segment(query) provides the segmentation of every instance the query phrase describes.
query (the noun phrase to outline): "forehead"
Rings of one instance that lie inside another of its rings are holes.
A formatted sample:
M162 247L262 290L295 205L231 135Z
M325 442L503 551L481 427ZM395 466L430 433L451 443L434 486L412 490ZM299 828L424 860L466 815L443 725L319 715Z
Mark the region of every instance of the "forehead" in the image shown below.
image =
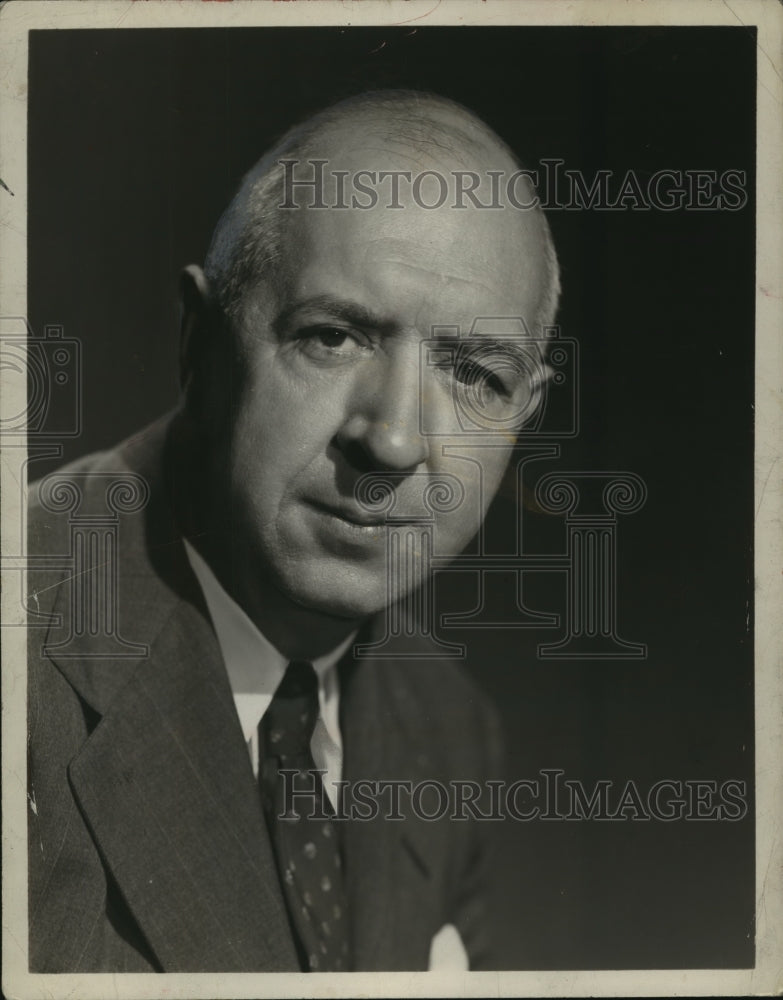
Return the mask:
M490 169L509 177L516 169L509 157L494 150L458 154L441 148L407 144L399 138L358 137L350 133L339 146L329 145L320 158L325 160L323 193L327 208L312 208L310 190L297 191L297 208L283 211L279 269L289 284L294 281L312 291L314 286L353 281L366 287L395 283L401 292L415 290L443 310L445 302L477 311L498 315L522 315L530 323L545 280L541 224L536 214L504 204L502 208L481 208L456 197L458 173L468 171L477 176L482 189L479 200L489 204ZM354 195L363 206L371 199L356 186L373 189L376 203L371 207L334 208L340 202L350 204ZM434 208L424 207L436 203L442 190L448 190L444 203ZM428 171L417 193L412 180ZM396 194L392 194L391 172L398 174ZM303 161L304 177L312 177L312 167ZM448 323L452 318L445 314L434 321Z

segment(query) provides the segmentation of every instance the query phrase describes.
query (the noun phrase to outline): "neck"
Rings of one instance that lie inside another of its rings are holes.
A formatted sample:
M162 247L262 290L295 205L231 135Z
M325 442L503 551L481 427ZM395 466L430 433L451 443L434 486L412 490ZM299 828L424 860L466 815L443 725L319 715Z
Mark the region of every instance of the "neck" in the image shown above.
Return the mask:
M335 617L300 605L292 601L258 573L248 572L233 573L231 578L239 584L233 588L227 585L219 570L213 569L221 583L269 641L289 660L300 659L311 660L331 652L360 626L361 620ZM211 559L209 565L216 566Z
M287 597L253 567L246 545L238 553L239 543L234 546L234 558L225 558L232 548L231 540L203 534L196 538L189 539L209 565L223 588L244 611L268 641L289 660L313 660L332 651L357 630L361 623L358 619L337 617L299 605Z

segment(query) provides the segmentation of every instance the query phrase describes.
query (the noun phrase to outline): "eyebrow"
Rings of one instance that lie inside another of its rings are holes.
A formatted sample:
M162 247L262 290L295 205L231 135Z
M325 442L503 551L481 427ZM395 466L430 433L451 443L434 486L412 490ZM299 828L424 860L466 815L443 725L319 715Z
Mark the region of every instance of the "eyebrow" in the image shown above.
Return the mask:
M479 356L487 354L509 358L521 368L527 370L532 363L543 362L545 357L538 342L532 338L514 337L502 338L486 336L474 336L462 338L436 338L436 340L465 347L467 352L476 352Z
M283 309L271 324L277 336L298 312L322 310L343 321L357 327L389 332L397 328L397 324L359 303L327 294L320 294L299 301ZM534 338L510 337L442 335L426 339L430 341L441 342L445 345L458 345L469 350L479 349L505 356L524 367L530 362L530 349L522 344L535 346L542 357L540 345Z
M299 301L281 311L273 322L273 328L277 334L287 325L295 314L309 310L320 310L326 312L339 319L358 327L369 328L381 330L392 330L396 324L358 303L348 300L342 299L326 294L322 294Z

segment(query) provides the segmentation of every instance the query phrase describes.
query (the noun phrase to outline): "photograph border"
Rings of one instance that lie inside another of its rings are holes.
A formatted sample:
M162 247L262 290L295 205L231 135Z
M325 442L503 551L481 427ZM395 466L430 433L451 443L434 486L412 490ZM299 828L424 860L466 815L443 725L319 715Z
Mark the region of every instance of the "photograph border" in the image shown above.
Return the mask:
M92 997L177 998L340 996L532 996L771 995L783 990L783 838L779 835L783 804L783 479L780 462L783 445L783 123L783 7L772 0L688 0L388 0L323 0L319 3L234 0L229 3L165 0L136 3L120 0L11 0L0 9L0 162L0 317L27 317L27 86L28 32L39 29L294 26L505 25L556 26L741 25L758 30L757 78L755 459L756 967L744 970L507 971L452 973L307 973L137 974L35 974L28 972L25 614L20 607L16 552L26 524L19 486L26 474L27 448L14 442L2 443L0 469L2 572L2 682L3 993L10 998ZM0 417L25 411L28 382L23 372L0 369Z

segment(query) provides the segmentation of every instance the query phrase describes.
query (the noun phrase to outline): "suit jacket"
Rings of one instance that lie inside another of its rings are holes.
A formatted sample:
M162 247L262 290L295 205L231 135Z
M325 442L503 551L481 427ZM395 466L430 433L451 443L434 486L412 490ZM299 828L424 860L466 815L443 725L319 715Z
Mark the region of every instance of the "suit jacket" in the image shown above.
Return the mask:
M257 788L215 636L200 589L186 559L167 485L167 423L161 422L110 452L83 458L33 489L29 518L29 554L41 564L30 572L31 616L28 686L29 802L29 922L31 971L297 971L297 960ZM428 822L411 814L402 796L403 820L346 821L343 826L347 892L357 970L426 969L431 938L446 923L456 924L474 967L492 966L483 896L487 878L486 824L446 819ZM482 780L496 772L497 730L493 713L459 666L439 660L351 660L340 663L344 779ZM142 510L107 519L107 486L129 472L149 484L149 498ZM63 486L66 478L78 486L78 496ZM112 631L131 647L106 640ZM116 593L111 569L117 560Z

